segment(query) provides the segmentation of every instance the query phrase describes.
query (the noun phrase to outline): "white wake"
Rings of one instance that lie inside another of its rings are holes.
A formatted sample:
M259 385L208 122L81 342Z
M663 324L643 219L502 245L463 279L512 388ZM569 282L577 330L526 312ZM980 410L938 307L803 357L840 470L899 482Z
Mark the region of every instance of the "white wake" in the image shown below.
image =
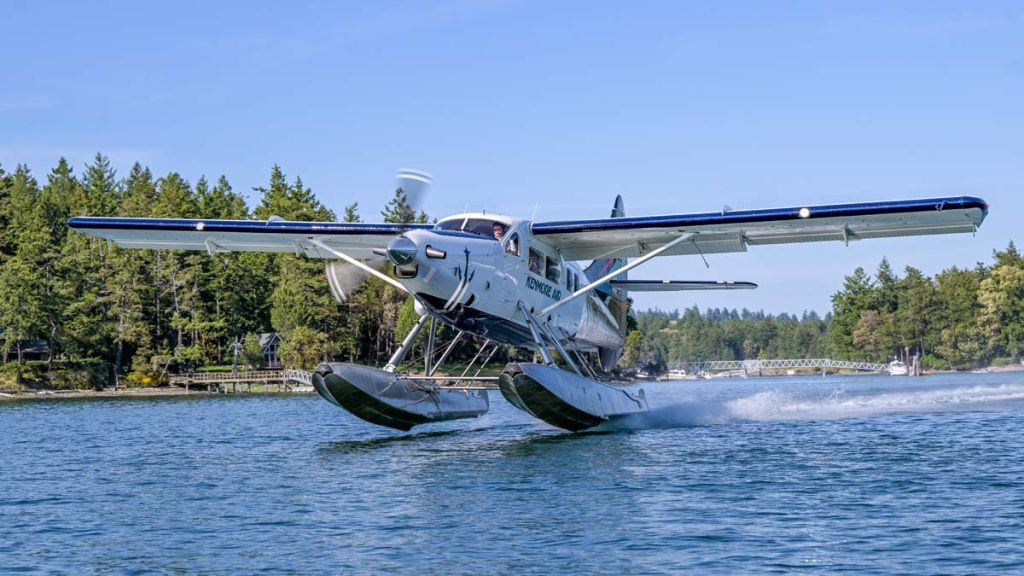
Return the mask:
M993 405L1024 400L1024 383L1009 384L852 393L839 389L817 395L803 395L779 391L762 391L750 395L722 401L690 401L654 408L650 412L628 416L600 428L606 429L637 429L700 426L749 421L776 421L831 420L897 413L932 412L986 408L985 404Z

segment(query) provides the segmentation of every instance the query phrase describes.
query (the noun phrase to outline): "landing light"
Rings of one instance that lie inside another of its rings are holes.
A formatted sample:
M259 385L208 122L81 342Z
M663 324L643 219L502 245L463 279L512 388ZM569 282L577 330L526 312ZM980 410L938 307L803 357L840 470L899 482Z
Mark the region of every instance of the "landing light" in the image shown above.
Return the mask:
M809 208L804 207L799 210L798 214L800 218L807 218L809 217L811 213L809 209Z

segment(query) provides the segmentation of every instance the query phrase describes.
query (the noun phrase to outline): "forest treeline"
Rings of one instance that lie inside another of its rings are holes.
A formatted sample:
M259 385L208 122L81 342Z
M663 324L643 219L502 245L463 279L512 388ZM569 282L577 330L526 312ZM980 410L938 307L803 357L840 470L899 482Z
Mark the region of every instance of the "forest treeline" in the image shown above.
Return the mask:
M0 350L3 364L21 364L22 343L44 340L50 353L47 362L101 363L112 374L143 379L212 364L231 364L244 340L245 357L256 357L254 334L276 331L282 335L281 357L287 365L309 367L325 357L380 366L416 319L411 300L372 277L341 306L329 292L323 261L287 254L123 250L105 241L69 231L66 219L75 215L179 218L266 219L273 215L300 221L338 219L298 177L288 180L278 165L272 168L266 185L254 188L253 206L222 176L190 182L175 171L158 177L137 162L123 177L115 172L108 158L99 153L78 175L63 158L42 178L22 164L7 172L0 165ZM967 269L950 268L931 278L910 267L900 276L884 261L873 276L857 268L833 297L833 310L823 318L810 311L799 316L728 310L639 313L628 335L623 364L645 363L662 366L674 361L771 357L827 357L880 361L909 352L922 354L926 366L968 368L1007 358L1018 360L1024 336L1024 261L1014 245L995 253L993 264ZM387 222L427 222L427 214L414 212L398 189L379 215ZM340 217L342 221L360 222L359 206L351 204Z
M910 266L899 276L884 258L873 276L860 267L845 278L841 289L832 296L832 310L823 318L810 311L798 317L786 314L772 315L759 312L713 309L702 312L696 307L680 312L651 311L638 314L636 329L628 334L625 361L643 364L658 370L674 362L701 360L734 360L764 358L826 358L881 362L918 355L926 369L968 369L987 365L1019 362L1024 339L1024 259L1011 241L1006 249L994 252L992 265L980 263L970 269L952 267L930 277Z
M5 363L20 361L22 343L35 339L47 342L51 361L96 362L106 364L115 374L147 377L235 360L235 343L244 341L251 357L254 334L275 331L284 337L280 354L287 364L307 367L325 357L375 364L385 361L393 346L396 329L411 325L414 312L407 298L372 277L342 306L330 294L323 261L287 254L123 250L106 241L69 231L66 219L75 215L179 218L266 219L273 215L296 221L336 220L336 214L322 205L300 178L289 181L279 167L274 165L266 185L253 189L257 199L253 210L223 175L211 182L202 176L193 184L176 172L157 177L137 162L123 178L118 176L106 156L98 155L78 176L63 158L39 181L24 164L9 172L0 167L0 293L0 345ZM379 216L390 222L426 221L426 214L414 212L398 190ZM343 221L360 222L357 204L351 204L342 215Z

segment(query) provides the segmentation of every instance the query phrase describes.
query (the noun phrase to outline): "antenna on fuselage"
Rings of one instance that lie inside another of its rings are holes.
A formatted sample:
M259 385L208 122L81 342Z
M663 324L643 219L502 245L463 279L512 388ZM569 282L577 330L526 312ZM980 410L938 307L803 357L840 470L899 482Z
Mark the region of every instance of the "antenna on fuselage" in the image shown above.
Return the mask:
M531 215L530 221L535 221L536 214L539 206L539 203L535 203L535 206Z

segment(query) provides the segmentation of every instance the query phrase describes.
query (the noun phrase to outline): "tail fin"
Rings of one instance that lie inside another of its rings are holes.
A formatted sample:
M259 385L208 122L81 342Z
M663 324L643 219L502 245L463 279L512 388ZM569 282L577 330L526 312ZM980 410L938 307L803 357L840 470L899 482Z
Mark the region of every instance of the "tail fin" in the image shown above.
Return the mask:
M613 259L599 259L595 260L583 271L588 281L592 282L625 265L626 260L621 258ZM615 218L620 218L625 216L624 204L621 195L617 195L612 209L610 217ZM613 289L609 284L605 284L594 290L605 298L613 295ZM626 279L624 274L621 279Z
M594 290L605 303L616 320L620 334L624 337L627 329L627 320L628 304L625 290L616 289L610 283L605 283ZM584 270L584 274L590 283L625 265L627 259L619 258L595 260ZM601 366L606 370L610 370L615 366L622 351L621 346L612 348L599 348L599 357ZM615 218L625 217L624 203L620 194L615 200L610 217ZM626 278L625 272L622 276L615 278L620 280Z

